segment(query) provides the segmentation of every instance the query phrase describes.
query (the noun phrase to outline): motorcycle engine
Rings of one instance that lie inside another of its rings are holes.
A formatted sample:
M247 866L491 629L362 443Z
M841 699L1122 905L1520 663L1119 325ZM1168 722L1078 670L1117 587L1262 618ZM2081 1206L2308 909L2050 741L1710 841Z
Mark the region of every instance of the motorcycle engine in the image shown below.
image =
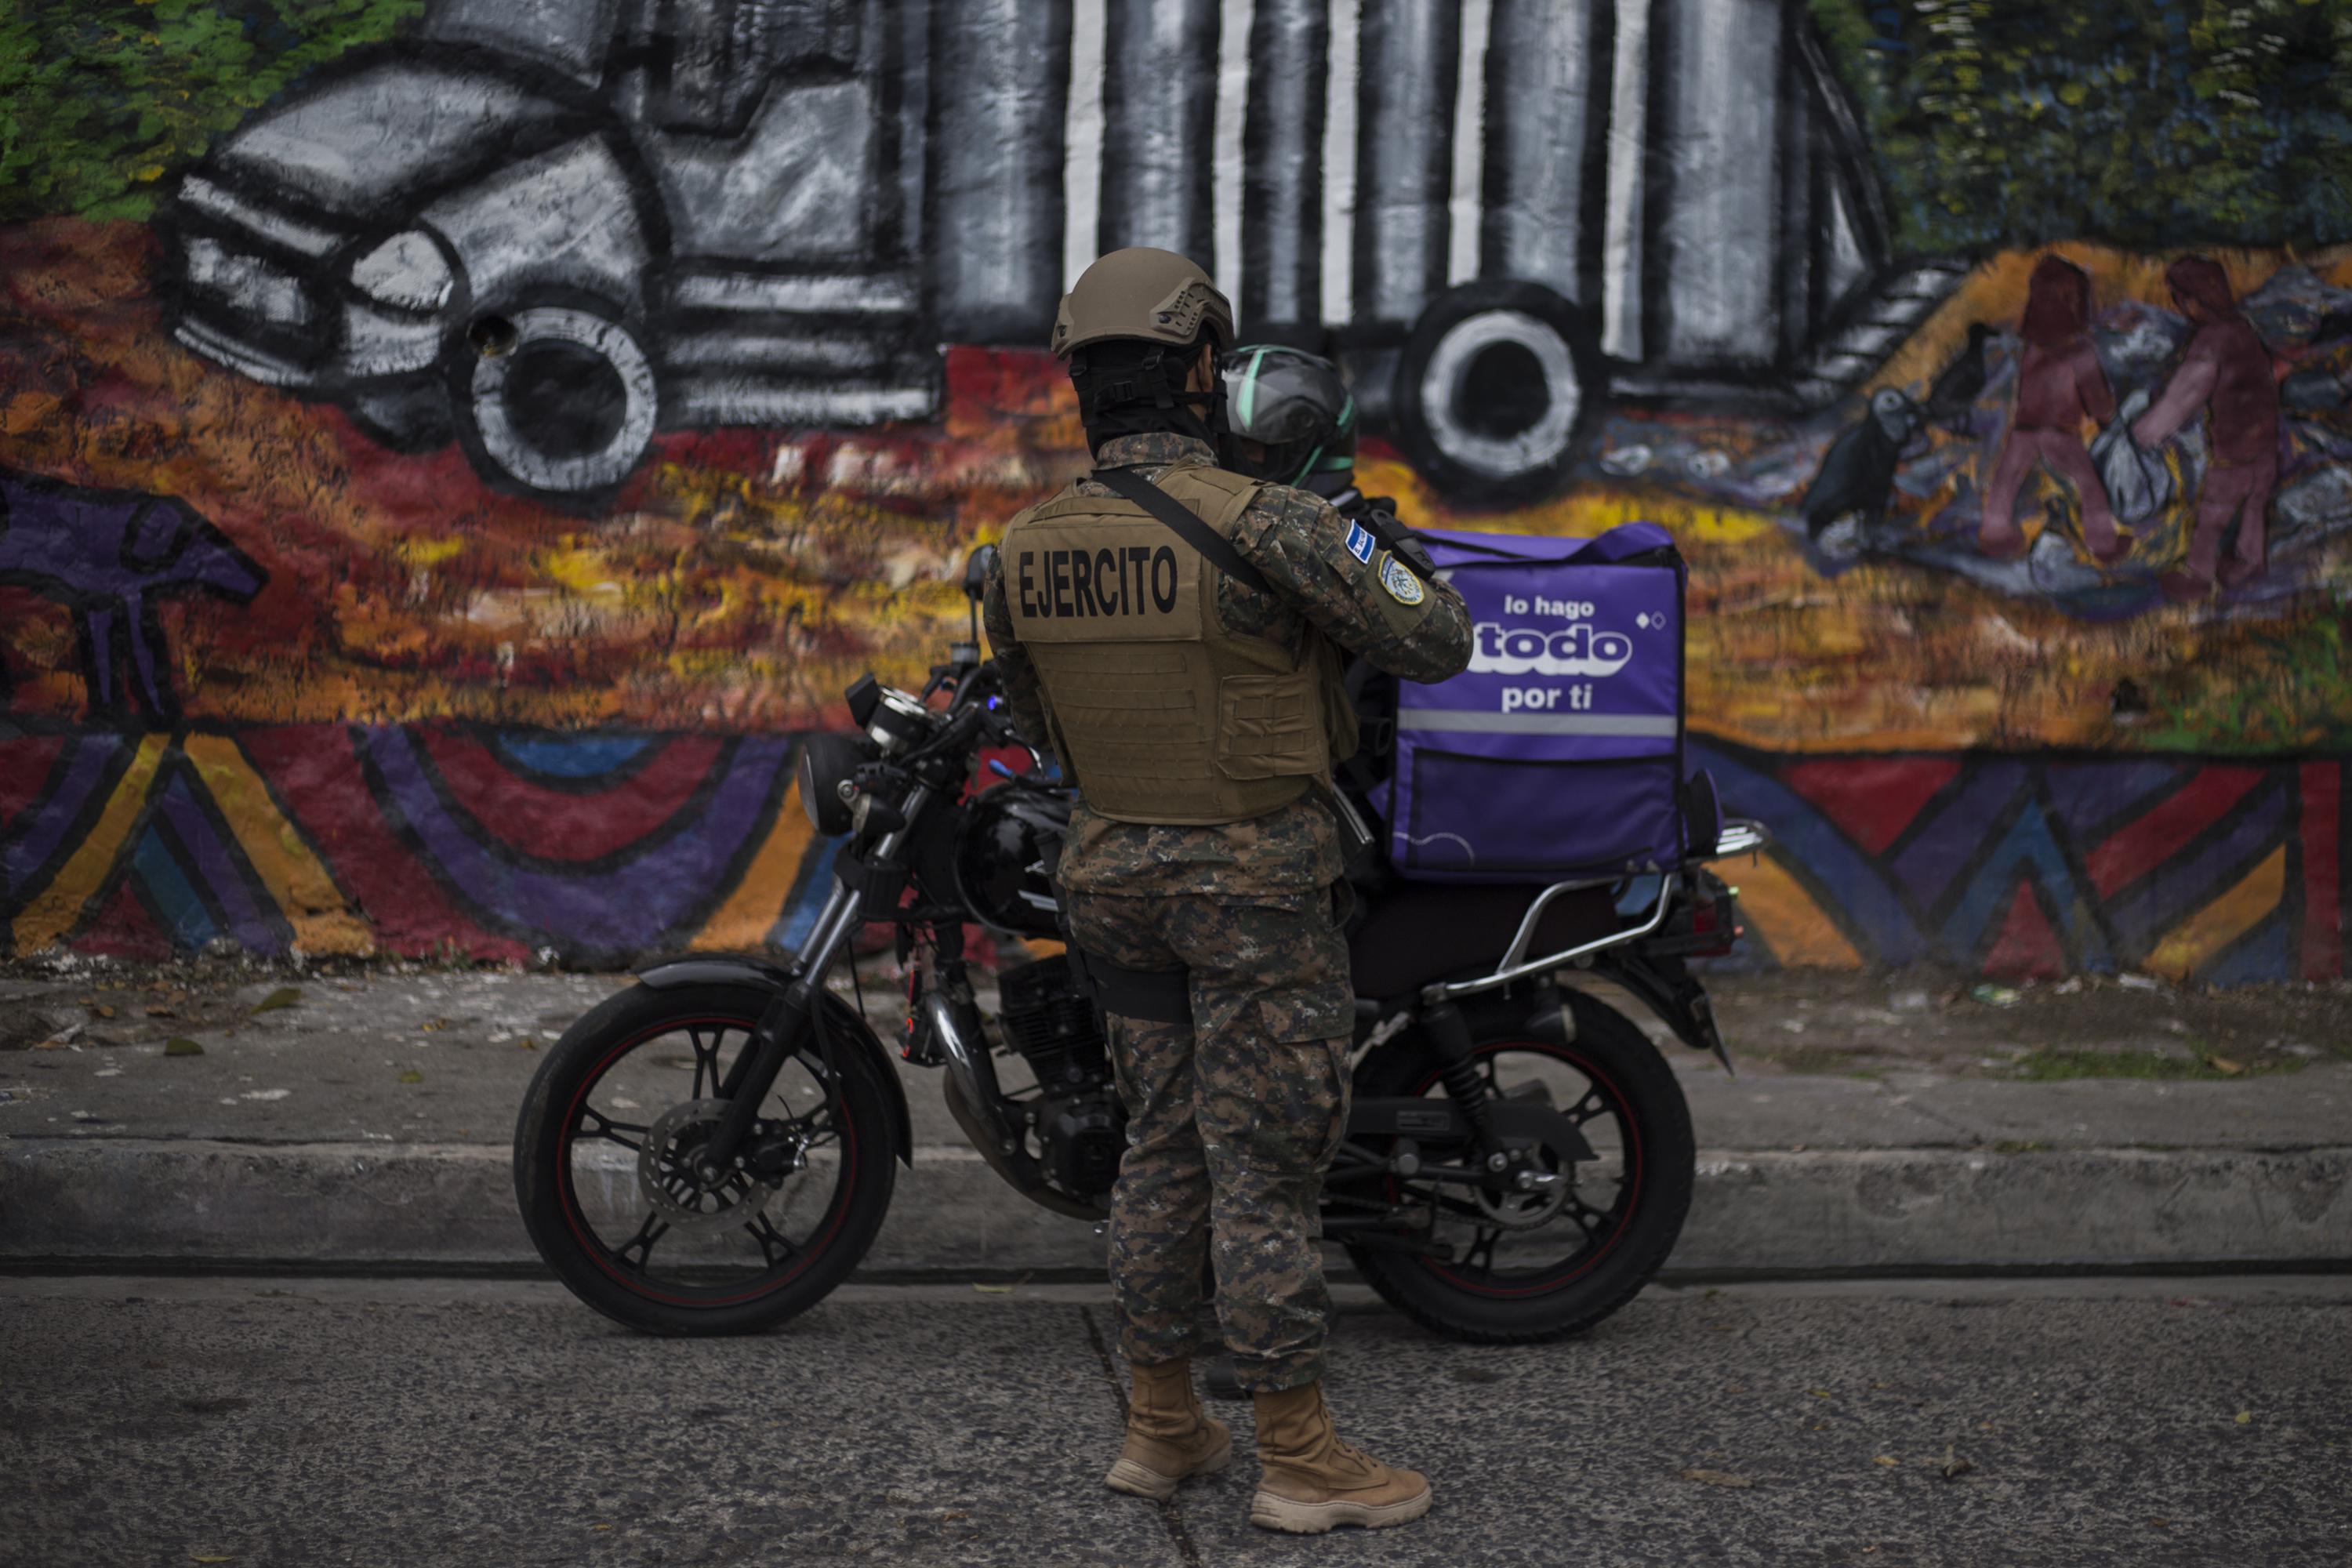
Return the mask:
M1056 1185L1074 1197L1093 1203L1108 1194L1125 1148L1124 1113L1111 1088L1107 1047L1092 1002L1080 991L1064 958L1057 956L1002 972L999 977L1002 1023L1007 1041L1029 1064L1041 1090L1034 1123L1042 1166Z
M1116 1180L1125 1146L1123 1118L1117 1116L1108 1097L1099 1094L1087 1099L1058 1102L1041 1112L1040 1136L1046 1171L1059 1186L1075 1195L1090 1200L1107 1195Z
M1029 1064L1042 1090L1048 1095L1091 1081L1100 1082L1107 1074L1107 1047L1091 1001L1081 993L1065 958L1059 955L1002 972L1000 975L1001 1019L1009 1043Z

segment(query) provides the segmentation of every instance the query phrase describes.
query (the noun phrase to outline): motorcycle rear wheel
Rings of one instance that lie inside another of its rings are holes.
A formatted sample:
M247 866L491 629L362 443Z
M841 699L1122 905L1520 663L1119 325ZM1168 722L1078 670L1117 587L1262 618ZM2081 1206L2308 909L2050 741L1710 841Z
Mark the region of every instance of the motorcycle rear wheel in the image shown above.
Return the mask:
M869 1247L888 1208L895 1175L890 1104L863 1048L839 1051L840 1071L829 1077L813 1041L789 1061L761 1108L761 1118L804 1127L807 1142L800 1163L762 1203L740 1179L692 1200L716 1215L732 1199L740 1225L657 1206L645 1190L645 1146L686 1155L715 1121L719 1079L746 1044L770 997L757 987L716 984L657 989L638 985L616 994L575 1022L540 1066L519 1118L515 1148L516 1191L527 1230L547 1265L579 1299L616 1321L652 1334L692 1336L755 1332L813 1307L849 1275ZM688 1191L673 1160L656 1167Z
M1481 1238L1493 1232L1481 1262L1476 1242L1448 1259L1353 1243L1347 1249L1357 1269L1388 1303L1434 1331L1475 1343L1539 1342L1583 1332L1618 1310L1657 1275L1679 1236L1694 1187L1696 1148L1687 1106L1672 1069L1646 1037L1622 1013L1581 993L1567 991L1574 1037L1565 1043L1530 1038L1523 1029L1499 1024L1474 1032L1473 1058L1503 1092L1539 1077L1570 1084L1569 1095L1550 1094L1556 1109L1578 1121L1614 1173L1605 1204L1589 1204L1582 1194L1601 1184L1601 1163L1583 1168L1559 1216L1538 1227L1507 1231L1456 1215L1453 1226ZM1373 1053L1360 1066L1354 1089L1361 1096L1443 1095L1437 1060L1416 1036ZM1503 1237L1528 1238L1515 1245L1530 1253L1574 1241L1575 1249L1553 1263L1511 1268L1496 1256ZM1391 1202L1439 1189L1391 1178L1387 1194ZM1513 1077L1506 1059L1532 1062L1542 1070Z

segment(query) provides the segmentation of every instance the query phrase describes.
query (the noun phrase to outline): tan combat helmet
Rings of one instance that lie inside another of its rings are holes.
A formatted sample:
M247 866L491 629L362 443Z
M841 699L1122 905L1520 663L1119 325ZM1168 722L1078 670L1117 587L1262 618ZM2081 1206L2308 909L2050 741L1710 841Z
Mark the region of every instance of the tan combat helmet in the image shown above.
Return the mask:
M1221 354L1235 342L1232 305L1200 266L1181 255L1163 249L1138 247L1110 252L1088 266L1060 302L1051 341L1052 353L1063 359L1087 344L1112 339L1145 340L1186 348L1197 339L1205 322Z

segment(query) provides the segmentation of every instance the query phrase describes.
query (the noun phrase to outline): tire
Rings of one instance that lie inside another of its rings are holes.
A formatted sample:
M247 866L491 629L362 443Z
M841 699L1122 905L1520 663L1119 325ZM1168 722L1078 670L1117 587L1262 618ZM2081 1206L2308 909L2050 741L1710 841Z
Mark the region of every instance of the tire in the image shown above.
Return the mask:
M1452 498L1486 505L1538 500L1559 489L1606 397L1598 337L1590 316L1549 289L1528 282L1492 279L1464 284L1441 296L1424 311L1402 350L1393 392L1399 441L1406 456L1438 489Z
M508 312L483 312L449 351L451 395L460 438L478 471L496 487L557 501L583 502L607 494L634 472L648 449L659 418L658 385L651 357L619 314L600 304L570 301L532 305Z
M1509 1025L1474 1026L1474 1051L1479 1059L1504 1048L1550 1055L1613 1100L1624 1116L1622 1213L1611 1231L1587 1236L1588 1261L1570 1260L1553 1278L1483 1281L1458 1266L1404 1252L1350 1245L1350 1260L1384 1300L1434 1332L1475 1343L1539 1342L1583 1332L1620 1309L1657 1276L1678 1237L1689 1205L1695 1174L1696 1147L1687 1106L1671 1068L1637 1026L1617 1011L1579 992L1563 993L1574 1024L1573 1038L1564 1044L1537 1041ZM1368 1057L1356 1074L1355 1092L1364 1097L1440 1093L1437 1062L1417 1033Z
M594 1098L603 1084L645 1082L655 1068L681 1066L677 1059L640 1060L640 1049L689 1030L716 1034L709 1079L715 1087L723 1041L732 1032L747 1037L772 997L761 988L715 984L657 990L641 985L616 994L577 1021L541 1062L518 1120L514 1176L521 1215L537 1250L560 1279L588 1305L630 1328L662 1335L698 1336L753 1332L788 1320L821 1300L854 1269L871 1245L888 1208L895 1175L891 1106L868 1047L854 1041L841 1043L842 1071L834 1090L818 1100L839 1123L826 1207L811 1215L805 1256L775 1264L755 1280L720 1280L706 1285L671 1282L653 1274L651 1242L635 1271L598 1223L578 1179L588 1120L604 1114ZM705 1085L699 1032L689 1048L693 1086L674 1078L672 1092L690 1100ZM627 1191L652 1212L632 1174L599 1184L604 1197ZM620 1099L625 1104L656 1122L665 1106ZM798 1072L815 1058L813 1046L789 1070Z

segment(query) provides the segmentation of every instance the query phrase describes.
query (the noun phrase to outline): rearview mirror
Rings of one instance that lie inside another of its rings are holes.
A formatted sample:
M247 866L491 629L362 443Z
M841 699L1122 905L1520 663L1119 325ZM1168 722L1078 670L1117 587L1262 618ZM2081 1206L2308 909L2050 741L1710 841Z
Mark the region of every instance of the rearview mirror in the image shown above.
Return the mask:
M996 563L998 552L994 544L983 544L972 551L968 558L963 583L963 592L976 605L984 595L987 576Z

